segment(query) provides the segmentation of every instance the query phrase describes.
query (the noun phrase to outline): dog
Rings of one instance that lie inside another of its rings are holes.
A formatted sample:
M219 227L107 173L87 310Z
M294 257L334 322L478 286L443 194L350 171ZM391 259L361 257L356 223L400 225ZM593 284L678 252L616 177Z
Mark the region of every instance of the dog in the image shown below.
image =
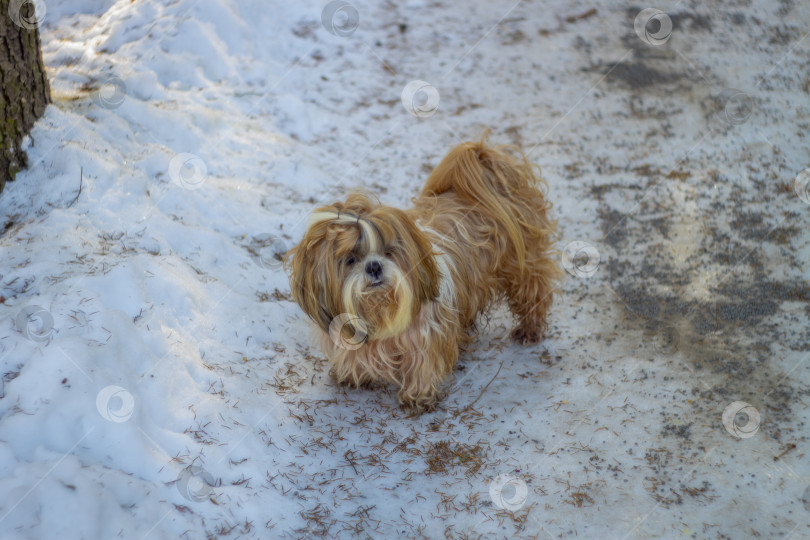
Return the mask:
M283 257L290 275L291 296L317 326L321 345L331 364L330 373L338 383L359 386L377 381L397 384L400 405L417 414L435 409L442 383L453 370L461 350L473 339L477 318L499 300L505 299L517 322L511 336L520 343L537 343L547 330L547 317L561 273L553 246L557 223L549 215L552 206L543 193L547 188L536 165L530 163L519 149L509 146L490 146L483 137L479 142L466 142L454 147L429 176L419 196L407 211L382 205L359 193L350 194L345 201L315 209L302 240Z

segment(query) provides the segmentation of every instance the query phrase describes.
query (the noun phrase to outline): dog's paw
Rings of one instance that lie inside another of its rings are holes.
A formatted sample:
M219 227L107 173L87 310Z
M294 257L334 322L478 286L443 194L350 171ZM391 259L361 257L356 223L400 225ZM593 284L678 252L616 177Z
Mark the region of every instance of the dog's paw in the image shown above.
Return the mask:
M335 384L341 387L356 388L370 389L374 387L374 380L369 377L362 377L356 380L348 378L344 378L342 379L338 377L334 370L330 370L329 375L331 377Z
M402 403L401 407L409 416L414 417L419 416L426 413L434 412L436 407L436 403Z
M518 343L525 345L530 344L535 344L539 342L541 338L541 332L536 328L520 326L514 329L511 334L512 339Z
M404 399L400 397L400 407L410 415L408 416L418 416L424 413L434 412L438 401L437 396L432 397L423 396L415 400Z

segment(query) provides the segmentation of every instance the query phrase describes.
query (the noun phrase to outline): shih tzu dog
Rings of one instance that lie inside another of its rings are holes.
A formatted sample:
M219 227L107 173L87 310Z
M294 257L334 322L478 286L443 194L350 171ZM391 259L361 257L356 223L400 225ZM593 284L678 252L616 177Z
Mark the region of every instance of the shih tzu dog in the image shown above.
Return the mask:
M321 344L330 361L332 376L341 384L361 385L380 380L398 385L399 403L417 413L434 409L442 382L451 372L464 345L471 340L477 317L499 299L505 299L518 322L511 336L521 343L537 343L546 329L546 319L560 271L554 259L553 240L555 225L548 214L551 206L541 191L545 186L535 165L530 164L519 150L505 146L491 146L483 141L463 143L453 149L430 175L422 191L407 211L379 204L360 194L350 194L345 202L317 208L302 241L284 256L291 277L291 296L318 326Z

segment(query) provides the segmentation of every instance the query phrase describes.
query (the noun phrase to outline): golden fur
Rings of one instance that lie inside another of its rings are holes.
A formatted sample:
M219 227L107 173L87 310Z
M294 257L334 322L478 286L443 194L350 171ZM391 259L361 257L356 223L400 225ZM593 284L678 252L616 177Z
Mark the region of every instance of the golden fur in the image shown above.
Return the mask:
M539 188L544 187L537 167L529 163L520 151L506 146L491 146L482 141L464 143L453 149L430 175L421 193L407 211L377 204L364 195L351 194L346 201L317 209L303 239L284 259L291 273L292 297L319 328L322 346L338 382L359 385L381 380L399 385L399 402L416 412L434 409L441 385L458 360L459 348L467 343L478 316L499 299L505 299L518 322L512 336L522 343L537 342L546 330L546 319L560 271L553 258L553 238L556 223L547 215L551 206Z

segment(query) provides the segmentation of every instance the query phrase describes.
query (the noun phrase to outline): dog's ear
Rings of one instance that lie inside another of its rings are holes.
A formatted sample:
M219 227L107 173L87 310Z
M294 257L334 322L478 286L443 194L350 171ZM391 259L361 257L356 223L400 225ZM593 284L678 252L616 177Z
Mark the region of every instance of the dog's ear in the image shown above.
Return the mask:
M284 257L284 264L290 275L290 284L292 297L301 308L324 332L328 332L330 324L339 311L331 294L322 284L331 282L326 276L317 274L328 272L328 267L316 262L318 248L314 244L318 241L305 237L300 244L286 253Z
M441 276L438 267L432 245L428 238L416 225L411 219L407 219L405 225L414 243L414 250L416 257L414 271L417 278L413 284L416 297L421 302L434 300L438 298L439 294L439 284Z

